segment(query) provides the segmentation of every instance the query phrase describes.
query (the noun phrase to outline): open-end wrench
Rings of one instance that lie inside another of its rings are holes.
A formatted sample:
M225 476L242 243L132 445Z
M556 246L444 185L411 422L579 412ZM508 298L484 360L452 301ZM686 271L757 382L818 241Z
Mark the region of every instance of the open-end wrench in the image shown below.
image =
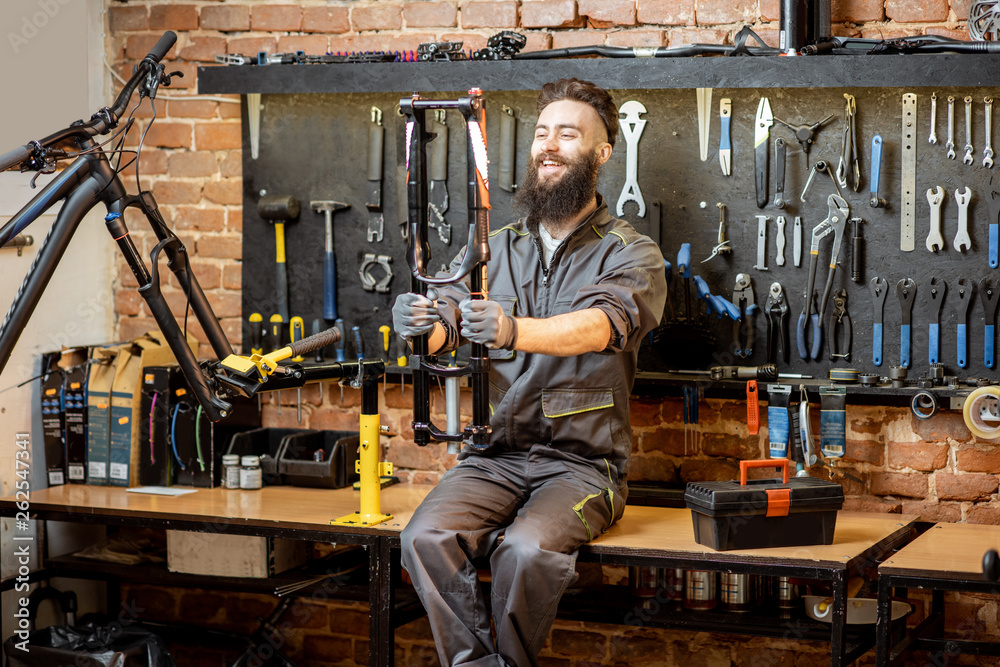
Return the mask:
M972 97L967 95L964 99L965 105L966 129L966 137L965 154L963 158L963 163L970 165L974 162L972 155L974 148L972 142Z
M994 350L995 336L995 326L998 298L1000 292L989 277L984 277L979 284L980 298L984 308L984 321L985 325L984 340L984 365L992 370L995 364Z
M779 137L774 141L776 168L776 191L774 205L776 208L781 209L785 207L784 192L786 153L786 145L784 139Z
M954 241L954 248L962 252L971 248L971 240L968 231L968 207L973 193L967 185L963 191L956 189L954 195L959 208L958 223L958 229Z
M639 101L631 100L624 103L619 110L619 124L626 143L626 180L619 198L616 211L619 217L624 217L624 206L627 201L635 201L638 205L638 217L645 217L645 203L637 181L638 143L646 122L640 115L648 111Z
M936 108L937 96L935 91L931 95L931 105L930 128L930 132L928 140L930 144L937 144L936 129Z
M948 96L947 100L948 104L948 138L946 143L947 155L948 159L955 159L956 156L954 138L954 96Z
M775 261L778 266L784 266L785 262L785 258L784 254L785 250L785 231L786 221L784 216L778 216L776 222L777 229L776 234L776 259Z
M928 363L933 364L938 363L940 358L940 315L947 289L947 284L932 275L924 283L923 289L927 291L930 302L929 314L930 318L929 326L928 357Z
M974 285L964 278L959 278L956 283L955 294L957 306L956 310L957 330L957 365L961 368L965 368L968 363L968 346L967 327L969 312L972 306Z
M871 150L870 179L870 196L869 205L873 208L885 207L887 203L885 199L879 197L879 188L882 150L883 140L881 136L877 134L872 137Z
M992 168L994 161L994 152L992 148L991 128L992 122L992 103L993 101L991 97L984 97L985 108L984 115L985 137L985 145L984 150L983 167Z
M900 342L900 366L907 369L910 365L911 325L912 308L917 289L916 282L909 278L903 278L897 284L897 292L901 313Z
M882 362L883 344L883 313L888 284L884 278L873 277L869 284L870 291L873 299L873 326L872 359L874 365L881 366Z
M930 230L926 242L926 248L933 253L944 249L944 242L941 229L941 208L945 194L945 192L941 186L936 186L936 189L928 189L926 193L927 200L930 206Z

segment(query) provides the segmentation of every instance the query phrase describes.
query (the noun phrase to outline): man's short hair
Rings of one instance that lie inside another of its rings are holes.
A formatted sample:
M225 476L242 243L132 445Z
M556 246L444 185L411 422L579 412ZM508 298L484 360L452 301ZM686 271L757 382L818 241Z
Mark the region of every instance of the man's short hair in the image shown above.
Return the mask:
M614 146L619 127L617 106L609 93L604 89L591 82L573 78L567 78L544 84L537 99L537 113L541 113L543 109L551 103L565 99L575 100L589 105L596 111L602 120L606 130L608 143Z

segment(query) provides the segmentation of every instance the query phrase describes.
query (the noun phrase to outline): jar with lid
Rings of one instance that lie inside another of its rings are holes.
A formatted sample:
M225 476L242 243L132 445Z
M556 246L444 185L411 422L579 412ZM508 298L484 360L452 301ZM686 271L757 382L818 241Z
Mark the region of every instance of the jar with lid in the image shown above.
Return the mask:
M245 490L250 489L258 489L262 488L262 474L259 456L253 455L245 455L241 457L240 480L240 488Z
M236 489L240 488L240 473L241 467L240 456L236 454L227 454L222 457L222 484L223 488L232 489Z

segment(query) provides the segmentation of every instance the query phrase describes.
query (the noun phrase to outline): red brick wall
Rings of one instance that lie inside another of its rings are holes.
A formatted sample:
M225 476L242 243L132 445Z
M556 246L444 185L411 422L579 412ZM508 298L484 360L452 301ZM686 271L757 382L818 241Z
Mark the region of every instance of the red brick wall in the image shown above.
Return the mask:
M736 30L749 23L770 44L776 43L780 0L446 0L419 2L384 0L273 2L242 0L194 1L182 4L158 0L108 0L107 55L116 72L127 73L165 29L175 30L180 38L168 56L170 67L186 73L166 92L177 99L159 103L159 118L143 144L142 185L155 193L165 218L189 248L196 273L232 342L240 343L241 230L242 226L239 104L196 98L196 67L223 53L415 49L422 42L463 40L467 48L479 48L498 30L515 29L527 36L527 50L594 44L676 46L692 43L731 43ZM997 497L1000 448L996 442L980 442L968 432L959 414L946 412L927 422L916 420L904 408L850 407L847 455L834 467L851 509L919 514L927 520L1000 524L1000 504ZM766 450L766 428L757 437L748 435L741 403L710 399L702 402L700 423L684 430L679 400L633 400L633 478L667 481L731 478L740 459L762 456ZM617 627L558 623L544 655L546 665L680 664L803 665L826 664L825 647L759 639L736 643L726 637L652 631ZM834 33L885 38L930 33L965 38L969 0L833 0ZM357 605L321 604L287 635L289 652L305 665L366 663L366 628ZM124 595L146 602L156 618L188 617L193 608L209 623L248 629L251 616L263 615L273 601L213 593L132 587ZM391 385L383 395L383 421L392 431L384 454L404 481L434 482L454 461L442 445L413 447L408 423L411 395ZM337 429L356 428L360 405L358 392L328 387L322 399L317 387L304 389L304 427ZM130 336L154 327L127 268L121 265L115 292L119 335ZM420 621L398 631L397 664L435 664L427 623ZM297 426L293 392L284 392L281 416L274 402L264 405L266 425ZM996 604L965 597L986 632L997 635ZM164 288L176 314L181 315L185 303L173 281ZM153 239L136 226L132 236L147 254ZM184 664L216 664L208 652ZM433 395L435 409L443 410L443 396ZM149 119L145 111L139 113L141 131Z

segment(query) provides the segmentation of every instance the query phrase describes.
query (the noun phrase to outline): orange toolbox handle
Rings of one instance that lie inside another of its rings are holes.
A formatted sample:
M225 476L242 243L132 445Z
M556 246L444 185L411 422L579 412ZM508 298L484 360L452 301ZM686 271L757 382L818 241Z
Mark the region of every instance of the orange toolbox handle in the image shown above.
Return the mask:
M744 487L747 483L747 471L751 468L779 468L782 472L782 483L787 484L789 480L789 459L763 459L759 460L740 460L740 484Z

